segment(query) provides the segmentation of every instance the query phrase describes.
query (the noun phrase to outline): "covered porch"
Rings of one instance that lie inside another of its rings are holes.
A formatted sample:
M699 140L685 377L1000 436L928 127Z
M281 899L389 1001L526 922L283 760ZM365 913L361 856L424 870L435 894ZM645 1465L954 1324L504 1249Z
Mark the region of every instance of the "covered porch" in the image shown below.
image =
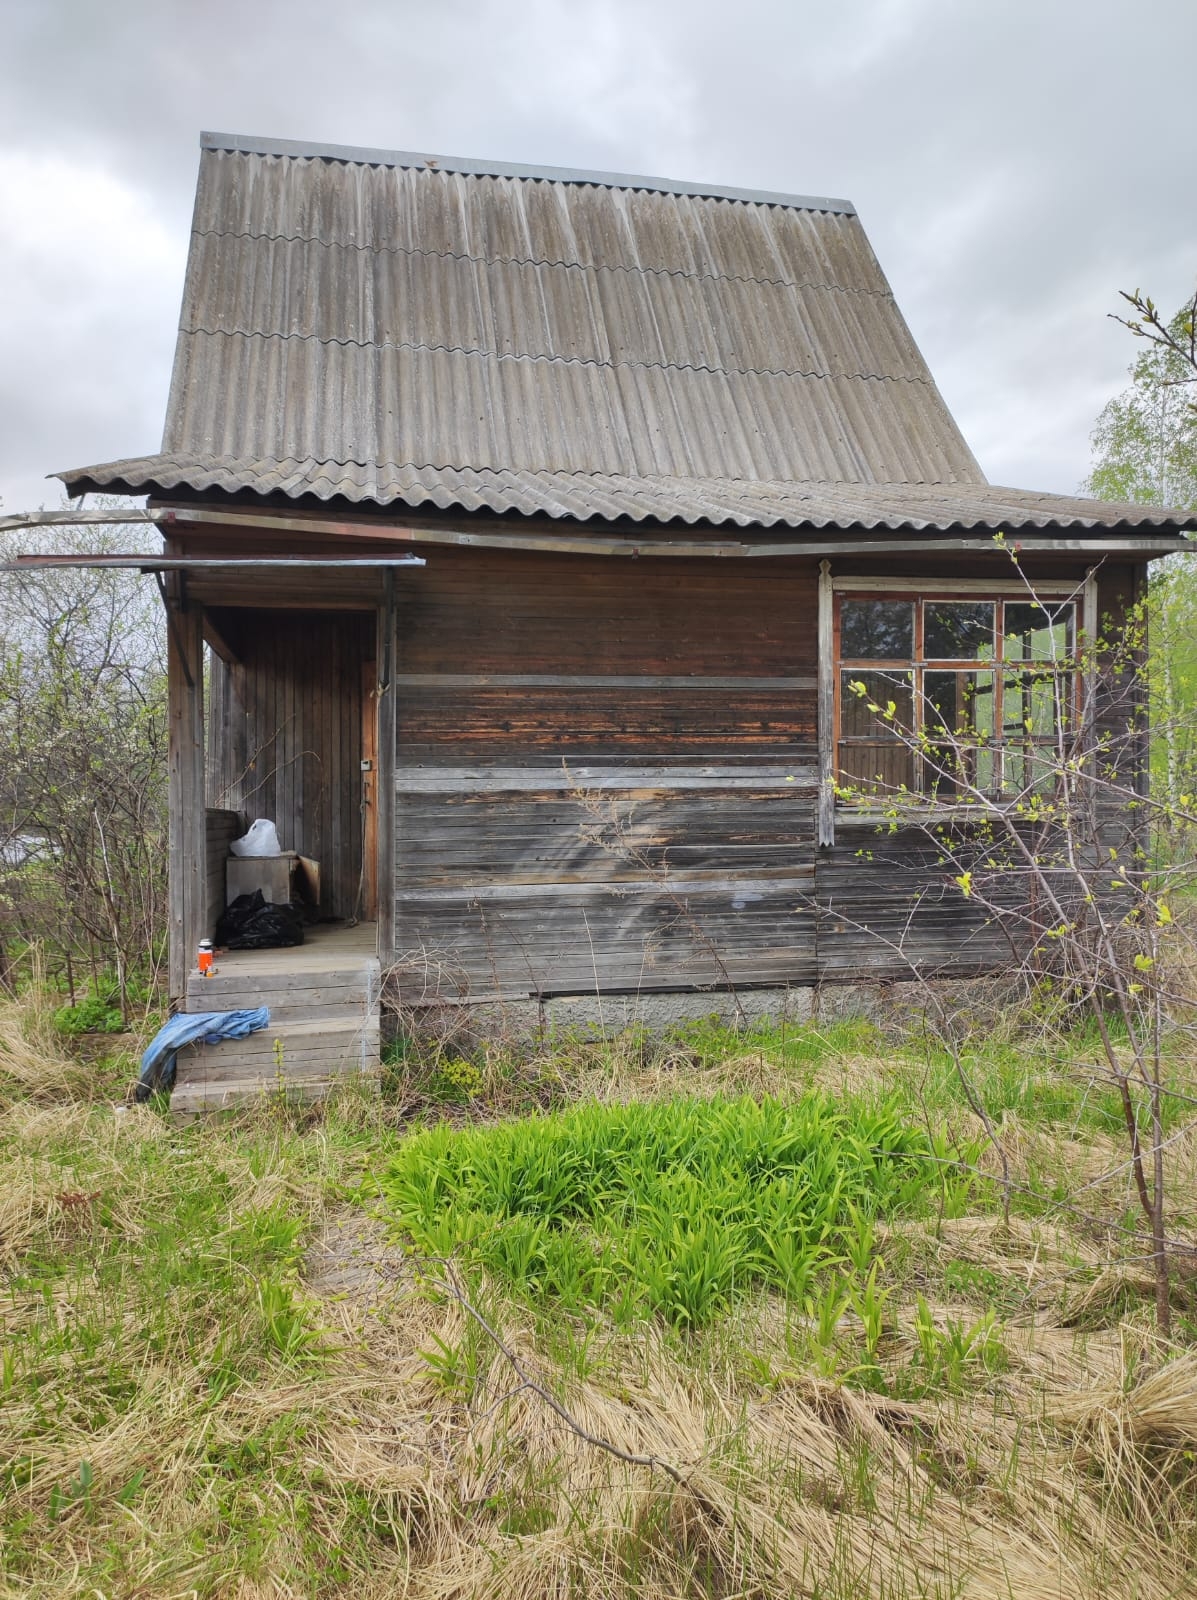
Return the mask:
M189 1013L269 1008L270 1026L243 1039L181 1051L173 1107L183 1113L233 1104L279 1086L316 1098L343 1074L369 1072L379 1066L380 948L385 948L389 869L386 775L391 747L388 683L394 624L387 559L311 555L241 558L229 554L230 536L223 530L167 551L178 562L163 583L169 629L170 763L170 989L175 1009ZM213 938L231 892L226 880L230 842L260 817L276 823L281 847L312 862L303 946L219 953L213 976L200 977L195 958L200 938Z

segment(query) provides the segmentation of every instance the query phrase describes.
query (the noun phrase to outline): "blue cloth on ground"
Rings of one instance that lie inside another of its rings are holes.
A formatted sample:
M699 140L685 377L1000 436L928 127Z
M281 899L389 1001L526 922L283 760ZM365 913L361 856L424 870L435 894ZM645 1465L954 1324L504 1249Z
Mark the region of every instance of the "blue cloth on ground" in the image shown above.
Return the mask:
M135 1101L144 1102L156 1091L172 1089L175 1081L177 1050L200 1039L206 1044L216 1044L227 1039L238 1039L269 1026L269 1008L260 1007L255 1009L200 1013L180 1013L167 1020L143 1053L139 1078L135 1092Z

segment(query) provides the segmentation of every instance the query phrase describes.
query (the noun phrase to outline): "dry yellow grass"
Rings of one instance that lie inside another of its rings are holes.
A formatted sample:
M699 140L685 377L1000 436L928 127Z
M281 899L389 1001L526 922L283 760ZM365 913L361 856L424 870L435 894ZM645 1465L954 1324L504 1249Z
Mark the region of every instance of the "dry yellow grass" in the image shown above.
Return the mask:
M267 1106L236 1121L180 1130L153 1113L90 1106L48 1050L1 1107L0 1268L18 1269L0 1313L0 1338L15 1349L40 1325L63 1333L39 1354L35 1382L0 1384L1 1516L11 1542L0 1556L0 1597L289 1597L679 1600L683 1597L959 1597L963 1600L1175 1600L1197 1591L1197 1356L1158 1343L1141 1313L1091 1329L1069 1325L1146 1287L1136 1266L1109 1266L1101 1235L1052 1220L979 1213L879 1234L887 1258L909 1252L910 1285L896 1284L877 1358L887 1394L844 1381L859 1354L859 1329L845 1317L839 1375L805 1359L803 1319L772 1296L744 1303L701 1339L538 1322L491 1287L482 1299L525 1374L557 1397L579 1428L627 1453L668 1461L685 1481L619 1459L580 1436L518 1374L457 1299L433 1292L381 1227L337 1193L386 1133L377 1108L350 1100L300 1123ZM153 1228L158 1187L179 1161L204 1170L225 1196L229 1241L243 1220L286 1213L307 1228L302 1269L288 1278L306 1327L320 1330L321 1349L263 1359L218 1384L223 1349L251 1336L245 1307L186 1324L157 1346L143 1335L148 1306L130 1290L95 1338L72 1335L96 1301L83 1274L28 1286L25 1266L74 1249L86 1267L91 1213L63 1196L71 1159L85 1184L105 1192L106 1224L134 1258ZM981 1313L943 1294L945 1267L989 1272L1015 1310L999 1329L1003 1361L968 1365L964 1382L916 1395L906 1379L919 1358L914 1286L936 1330ZM589 1089L616 1097L735 1087L785 1094L793 1079L760 1053L704 1069L641 1061L593 1071ZM1009 1123L1011 1154L1022 1170L1053 1156L1048 1134ZM846 1055L829 1066L857 1088L886 1069L882 1059ZM1100 1139L1059 1140L1053 1159L1106 1161ZM128 1391L109 1397L122 1344L141 1351ZM97 1493L61 1498L86 1461Z

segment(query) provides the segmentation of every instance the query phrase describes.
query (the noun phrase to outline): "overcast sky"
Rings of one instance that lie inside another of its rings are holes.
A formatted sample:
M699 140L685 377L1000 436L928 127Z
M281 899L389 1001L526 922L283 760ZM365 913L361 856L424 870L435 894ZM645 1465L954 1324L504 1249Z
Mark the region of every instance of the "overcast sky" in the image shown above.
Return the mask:
M819 0L95 0L0 0L0 498L4 512L60 503L51 470L155 451L161 435L202 129L657 175L852 199L939 386L991 481L1026 488L1073 492L1089 468L1089 430L1136 352L1130 336L1107 318L1121 288L1142 287L1172 310L1197 280L1197 141L1192 112L1197 0Z

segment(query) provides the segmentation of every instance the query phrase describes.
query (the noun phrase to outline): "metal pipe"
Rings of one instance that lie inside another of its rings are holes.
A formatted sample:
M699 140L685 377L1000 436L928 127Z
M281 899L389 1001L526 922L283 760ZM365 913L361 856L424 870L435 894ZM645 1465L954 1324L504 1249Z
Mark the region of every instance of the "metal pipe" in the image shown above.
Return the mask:
M358 569L371 570L426 565L425 559L412 555L396 557L323 559L307 558L231 558L183 557L161 558L151 556L122 554L107 556L28 555L0 564L0 571L21 571L62 568L110 568L136 570L142 573L159 573L169 571L245 569Z

